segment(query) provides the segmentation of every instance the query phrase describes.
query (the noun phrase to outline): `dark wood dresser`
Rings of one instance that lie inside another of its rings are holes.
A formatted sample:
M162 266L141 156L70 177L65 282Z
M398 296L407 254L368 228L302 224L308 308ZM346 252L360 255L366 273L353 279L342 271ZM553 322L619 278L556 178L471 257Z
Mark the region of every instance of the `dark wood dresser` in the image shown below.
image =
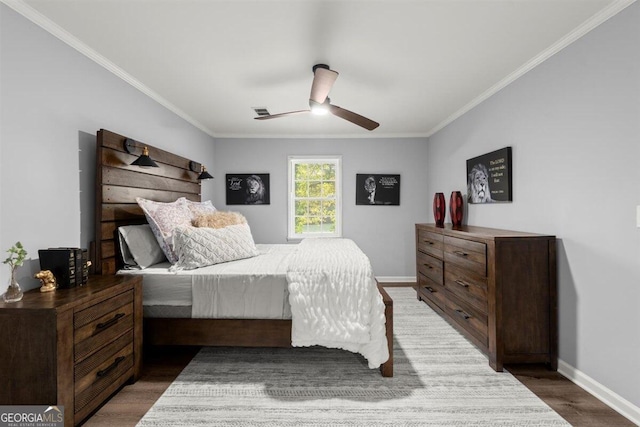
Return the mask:
M136 381L140 374L142 363L142 281L141 277L111 276L92 276L84 286L41 293L36 289L26 292L22 301L10 304L0 302L0 358L2 365L0 372L0 404L33 405L64 405L65 426L73 426L81 422L127 381Z
M535 234L471 226L453 227L448 223L443 229L431 224L416 224L417 296L437 312L479 348L488 355L490 367L501 372L505 363L547 363L553 371L557 369L557 308L556 245L555 237Z

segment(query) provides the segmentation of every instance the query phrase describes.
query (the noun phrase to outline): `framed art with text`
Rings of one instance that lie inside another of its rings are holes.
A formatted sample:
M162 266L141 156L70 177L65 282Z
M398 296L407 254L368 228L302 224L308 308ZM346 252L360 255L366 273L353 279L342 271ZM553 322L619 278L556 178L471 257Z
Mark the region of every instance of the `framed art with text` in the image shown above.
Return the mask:
M270 204L269 174L226 174L226 205L247 205Z
M400 174L356 174L356 205L400 205Z
M505 148L467 160L467 197L468 203L477 204L500 202L512 202L512 160L511 147L505 147Z

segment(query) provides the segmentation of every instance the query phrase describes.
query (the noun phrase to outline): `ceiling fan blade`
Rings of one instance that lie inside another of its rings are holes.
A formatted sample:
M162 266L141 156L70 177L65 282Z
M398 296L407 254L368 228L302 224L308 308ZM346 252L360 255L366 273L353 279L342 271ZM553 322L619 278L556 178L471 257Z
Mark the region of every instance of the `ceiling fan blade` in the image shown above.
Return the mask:
M376 122L365 117L350 111L334 105L329 105L329 111L334 115L351 122L366 129L370 131L373 130L379 126L379 123Z
M254 119L259 120L266 120L276 118L293 115L304 113L308 113L311 111L309 110L297 110L299 111L294 111L276 114L272 114L268 115L255 117Z
M324 103L332 87L338 76L338 72L326 68L316 67L314 73L314 77L310 95L310 99L320 104Z

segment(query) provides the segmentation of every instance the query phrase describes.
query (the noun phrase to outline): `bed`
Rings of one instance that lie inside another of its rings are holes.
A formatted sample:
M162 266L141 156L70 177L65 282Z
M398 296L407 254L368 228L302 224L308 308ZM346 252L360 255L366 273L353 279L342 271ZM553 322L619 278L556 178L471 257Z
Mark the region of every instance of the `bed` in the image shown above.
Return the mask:
M101 128L97 135L96 196L96 238L93 247L95 274L141 274L140 271L123 271L124 264L123 257L119 250L118 237L118 227L146 224L146 218L143 211L136 202L136 198L168 203L182 198L195 203L201 203L199 175L201 167L198 163L174 154L134 140ZM147 282L151 283L154 276L164 276L165 281L203 273L205 269L186 271L174 275L167 274L170 265L157 265L150 269L142 270L147 301L145 305L144 332L144 343L150 345L238 346L243 347L292 347L292 322L285 303L280 315L268 312L251 316L264 318L242 318L235 314L223 314L223 318L199 318L187 317L187 308L193 303L179 298L163 307L162 300L153 301L153 292L148 290ZM393 376L393 301L379 284L378 289L384 303L384 313L386 340L389 358L379 366L383 376ZM142 168L130 165L142 151L147 146L159 168ZM257 245L260 251L286 252L292 245ZM226 275L230 284L234 276L241 282L241 269ZM233 270L235 261L211 269ZM286 302L288 297L286 284L279 288ZM183 286L182 290L187 294L189 286ZM299 275L304 283L304 275L302 270ZM178 292L180 288L176 285L174 289Z

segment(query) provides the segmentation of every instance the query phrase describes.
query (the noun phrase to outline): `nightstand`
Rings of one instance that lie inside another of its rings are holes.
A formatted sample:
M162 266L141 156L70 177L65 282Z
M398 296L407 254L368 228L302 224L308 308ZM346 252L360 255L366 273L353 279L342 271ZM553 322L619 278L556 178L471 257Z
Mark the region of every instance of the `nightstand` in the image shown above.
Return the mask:
M41 293L38 288L25 293L23 300L13 304L0 303L0 380L0 405L64 405L66 426L78 425L124 384L138 380L142 364L142 278L132 276L92 276L86 285L69 289L59 289L54 292Z

